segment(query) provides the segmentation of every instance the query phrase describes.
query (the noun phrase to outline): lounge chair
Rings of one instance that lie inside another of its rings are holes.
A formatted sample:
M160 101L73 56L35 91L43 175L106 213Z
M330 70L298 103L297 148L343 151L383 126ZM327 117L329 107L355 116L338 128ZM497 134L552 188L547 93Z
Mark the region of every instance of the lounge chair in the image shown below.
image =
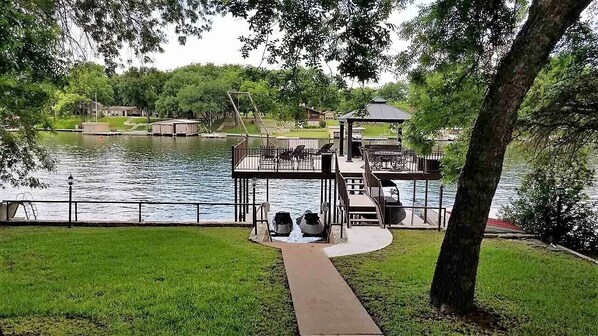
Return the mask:
M272 169L274 169L276 164L276 149L272 147L268 146L269 147L261 147L260 150L260 154L258 166L258 170L259 170L264 166L271 166Z
M334 143L327 143L323 145L314 155L320 155L324 153L329 153L334 145Z
M304 152L305 145L298 145L293 151L289 150L282 152L278 155L278 162L283 161L293 162L300 157L304 155L303 150ZM294 166L293 164L293 168L294 170Z

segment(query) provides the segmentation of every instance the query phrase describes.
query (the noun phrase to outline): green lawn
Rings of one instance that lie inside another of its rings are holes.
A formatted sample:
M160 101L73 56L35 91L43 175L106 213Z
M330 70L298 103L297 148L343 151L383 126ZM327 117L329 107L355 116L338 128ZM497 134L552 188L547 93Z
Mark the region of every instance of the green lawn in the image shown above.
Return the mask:
M274 134L274 136L296 137L303 138L329 138L330 134L327 128L319 128L317 129L304 129L290 130L289 132Z
M373 253L333 259L334 263L386 335L498 334L521 335L598 335L598 266L563 253L549 252L543 247L535 247L525 242L496 239L486 239L483 244L479 269L476 299L479 306L499 317L498 322L484 327L463 319L439 314L428 305L428 295L435 264L443 234L435 232L393 231L394 243L386 249Z
M260 134L260 129L257 124L253 122L255 120L251 119L243 119L245 127L247 128L247 132L250 134ZM244 128L240 125L237 127L225 127L220 131L222 132L230 134L245 134L245 132Z
M236 228L67 228L0 228L0 335L259 335L291 335L297 332L280 252L248 241L248 230Z
M103 117L98 119L98 122L108 122L110 129L115 129L121 131L127 131L132 127L125 125L125 121L129 120L128 121L133 124L140 124L147 123L147 117ZM78 126L83 122L92 122L96 119L92 116L70 116L72 117L58 118L53 121L53 125L55 129L74 129ZM150 121L153 122L163 120L159 118L150 118Z
M362 125L364 128L363 135L367 137L374 137L389 136L396 137L395 133L391 131L390 126L390 124L382 124L366 123Z

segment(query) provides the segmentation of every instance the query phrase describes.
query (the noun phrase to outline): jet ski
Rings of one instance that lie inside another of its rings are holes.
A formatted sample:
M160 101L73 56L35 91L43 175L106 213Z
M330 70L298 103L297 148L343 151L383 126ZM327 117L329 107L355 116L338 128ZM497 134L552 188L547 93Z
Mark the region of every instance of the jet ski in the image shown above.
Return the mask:
M292 218L288 212L277 212L275 215L271 225L270 231L273 235L278 236L289 236L293 229L294 228Z
M313 213L311 211L307 210L303 215L297 218L297 223L303 234L303 236L322 236L325 230L325 226L320 219L319 214Z

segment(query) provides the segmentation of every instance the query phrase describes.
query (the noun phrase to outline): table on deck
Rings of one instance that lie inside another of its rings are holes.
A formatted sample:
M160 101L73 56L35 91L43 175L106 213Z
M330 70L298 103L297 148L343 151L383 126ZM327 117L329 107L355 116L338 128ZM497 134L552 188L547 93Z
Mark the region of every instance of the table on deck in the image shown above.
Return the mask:
M372 168L377 169L398 169L403 167L404 163L404 153L400 151L374 151L371 162ZM390 167L387 166L390 162Z

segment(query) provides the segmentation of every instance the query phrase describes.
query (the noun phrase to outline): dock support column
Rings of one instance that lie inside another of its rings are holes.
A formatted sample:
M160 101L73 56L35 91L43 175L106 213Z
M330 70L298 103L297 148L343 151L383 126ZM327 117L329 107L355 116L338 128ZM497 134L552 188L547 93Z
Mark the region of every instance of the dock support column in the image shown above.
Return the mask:
M443 185L441 185L440 188L439 200L438 217L438 231L441 231L442 210L443 200ZM444 221L446 221L446 213L445 211Z
M397 141L400 149L401 148L402 150L402 122L398 124L397 131Z
M348 125L347 146L347 157L346 161L348 162L352 162L352 145L353 141L352 137L353 131L353 123L352 121L348 121Z
M327 201L328 212L327 217L328 215L328 224L330 225L332 221L332 182L329 178L327 181L328 187L328 203Z
M343 157L344 155L344 122L340 122L339 125L339 148L340 156Z
M416 181L418 181L414 179L413 182L413 191L412 206L411 221L411 225L415 224L414 223L415 202L416 198Z
M338 196L337 191L337 187L336 178L334 178L333 185L334 185L333 190L334 190L333 201L333 217L335 222L339 221L338 220L337 205L337 198Z
M249 179L244 179L244 204L245 202L244 209L244 218L246 221L246 216L249 211Z
M427 224L428 222L427 214L428 200L428 182L429 182L426 178L425 182L425 186L424 205L424 223Z
M238 183L237 178L233 178L234 180L234 217L235 221L239 221L238 214Z

